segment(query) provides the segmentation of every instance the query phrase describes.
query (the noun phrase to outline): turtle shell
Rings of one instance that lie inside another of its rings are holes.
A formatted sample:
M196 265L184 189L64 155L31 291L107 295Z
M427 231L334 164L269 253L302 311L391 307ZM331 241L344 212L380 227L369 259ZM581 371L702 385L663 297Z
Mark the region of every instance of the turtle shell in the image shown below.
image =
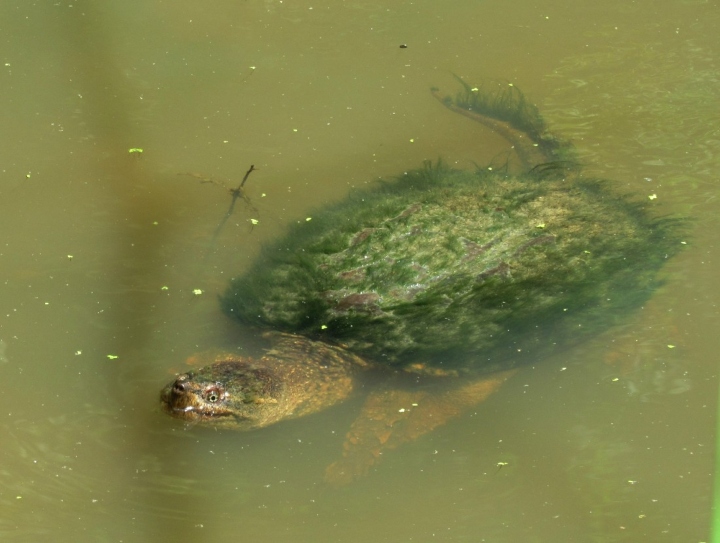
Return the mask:
M643 302L657 285L660 266L680 247L677 220L653 218L644 205L614 193L604 181L580 178L563 170L556 173L536 171L520 177L490 170L457 171L438 163L405 174L394 181L381 183L373 189L353 192L345 200L314 212L311 221L295 224L284 238L266 248L249 272L233 280L222 301L225 311L251 325L305 335L340 344L378 363L402 368L419 367L451 373L492 371L513 366L606 328L625 312Z

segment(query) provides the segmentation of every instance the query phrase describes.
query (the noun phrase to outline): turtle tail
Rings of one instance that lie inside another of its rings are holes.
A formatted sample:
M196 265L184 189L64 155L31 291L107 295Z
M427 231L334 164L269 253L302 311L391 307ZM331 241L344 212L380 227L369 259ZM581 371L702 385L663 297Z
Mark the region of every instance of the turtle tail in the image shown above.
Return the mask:
M548 131L547 126L535 105L529 102L518 88L511 84L491 90L471 86L455 75L463 88L455 97L442 96L437 88L430 89L433 96L449 109L484 125L501 136L512 145L523 167L527 171L547 163L572 163L574 155L572 144L555 136Z

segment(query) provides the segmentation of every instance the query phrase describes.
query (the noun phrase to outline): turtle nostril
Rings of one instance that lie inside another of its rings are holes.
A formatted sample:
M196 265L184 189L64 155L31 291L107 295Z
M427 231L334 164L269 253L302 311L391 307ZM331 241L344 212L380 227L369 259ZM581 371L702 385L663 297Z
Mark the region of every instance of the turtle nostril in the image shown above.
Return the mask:
M176 380L173 386L173 391L175 394L179 394L181 395L185 393L186 389L186 383L178 379L179 380Z

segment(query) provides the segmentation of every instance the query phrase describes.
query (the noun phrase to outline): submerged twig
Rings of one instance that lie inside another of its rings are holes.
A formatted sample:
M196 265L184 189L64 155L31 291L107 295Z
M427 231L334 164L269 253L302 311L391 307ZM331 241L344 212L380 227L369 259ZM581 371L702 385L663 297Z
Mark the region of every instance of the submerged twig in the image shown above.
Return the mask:
M255 170L256 168L252 164L245 174L237 190L239 190L243 187L247 180L251 172Z
M245 174L241 182L236 189L228 189L232 195L232 200L227 212L218 225L213 235L212 240L214 241L229 218L231 216L238 198L242 198L248 205L252 207L252 203L242 189L251 173L257 169L252 164Z
M238 198L242 198L245 202L253 211L257 211L249 197L244 193L243 188L252 172L258 169L252 164L245 174L239 185L235 188L229 188L226 182L198 173L192 172L188 172L178 175L188 175L198 179L203 184L212 184L225 189L233 196L229 207L227 211L214 233L213 239L217 236L227 220L231 216Z
M257 212L250 199L245 193L243 189L251 173L257 169L252 164L245 174L242 180L236 188L230 188L226 182L198 173L192 172L188 172L178 175L188 175L197 179L204 184L212 184L226 189L232 196L231 202L227 211L214 231L211 242L213 243L232 214L238 199L242 198L250 209Z

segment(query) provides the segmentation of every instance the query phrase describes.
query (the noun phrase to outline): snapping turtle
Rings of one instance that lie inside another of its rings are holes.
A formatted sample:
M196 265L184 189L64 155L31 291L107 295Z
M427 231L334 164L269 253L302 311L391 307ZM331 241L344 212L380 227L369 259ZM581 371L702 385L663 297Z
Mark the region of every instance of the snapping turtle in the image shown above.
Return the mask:
M680 248L678 220L652 217L645 205L613 192L603 180L584 178L571 161L572 147L548 133L537 112L513 86L500 93L481 93L463 83L465 90L452 99L433 94L450 108L499 132L512 143L525 173L512 175L507 168L458 171L438 161L367 190L354 192L341 202L317 211L311 221L292 226L287 236L265 249L249 273L234 279L222 300L224 310L244 323L263 330L271 346L257 358L226 354L202 369L182 374L162 390L161 403L168 414L186 421L240 429L260 428L284 419L314 413L346 398L367 371L385 372L383 383L372 392L348 434L342 459L329 467L325 478L340 483L364 474L386 451L429 431L491 394L518 366L611 326L622 314L643 302L658 284L658 269Z

